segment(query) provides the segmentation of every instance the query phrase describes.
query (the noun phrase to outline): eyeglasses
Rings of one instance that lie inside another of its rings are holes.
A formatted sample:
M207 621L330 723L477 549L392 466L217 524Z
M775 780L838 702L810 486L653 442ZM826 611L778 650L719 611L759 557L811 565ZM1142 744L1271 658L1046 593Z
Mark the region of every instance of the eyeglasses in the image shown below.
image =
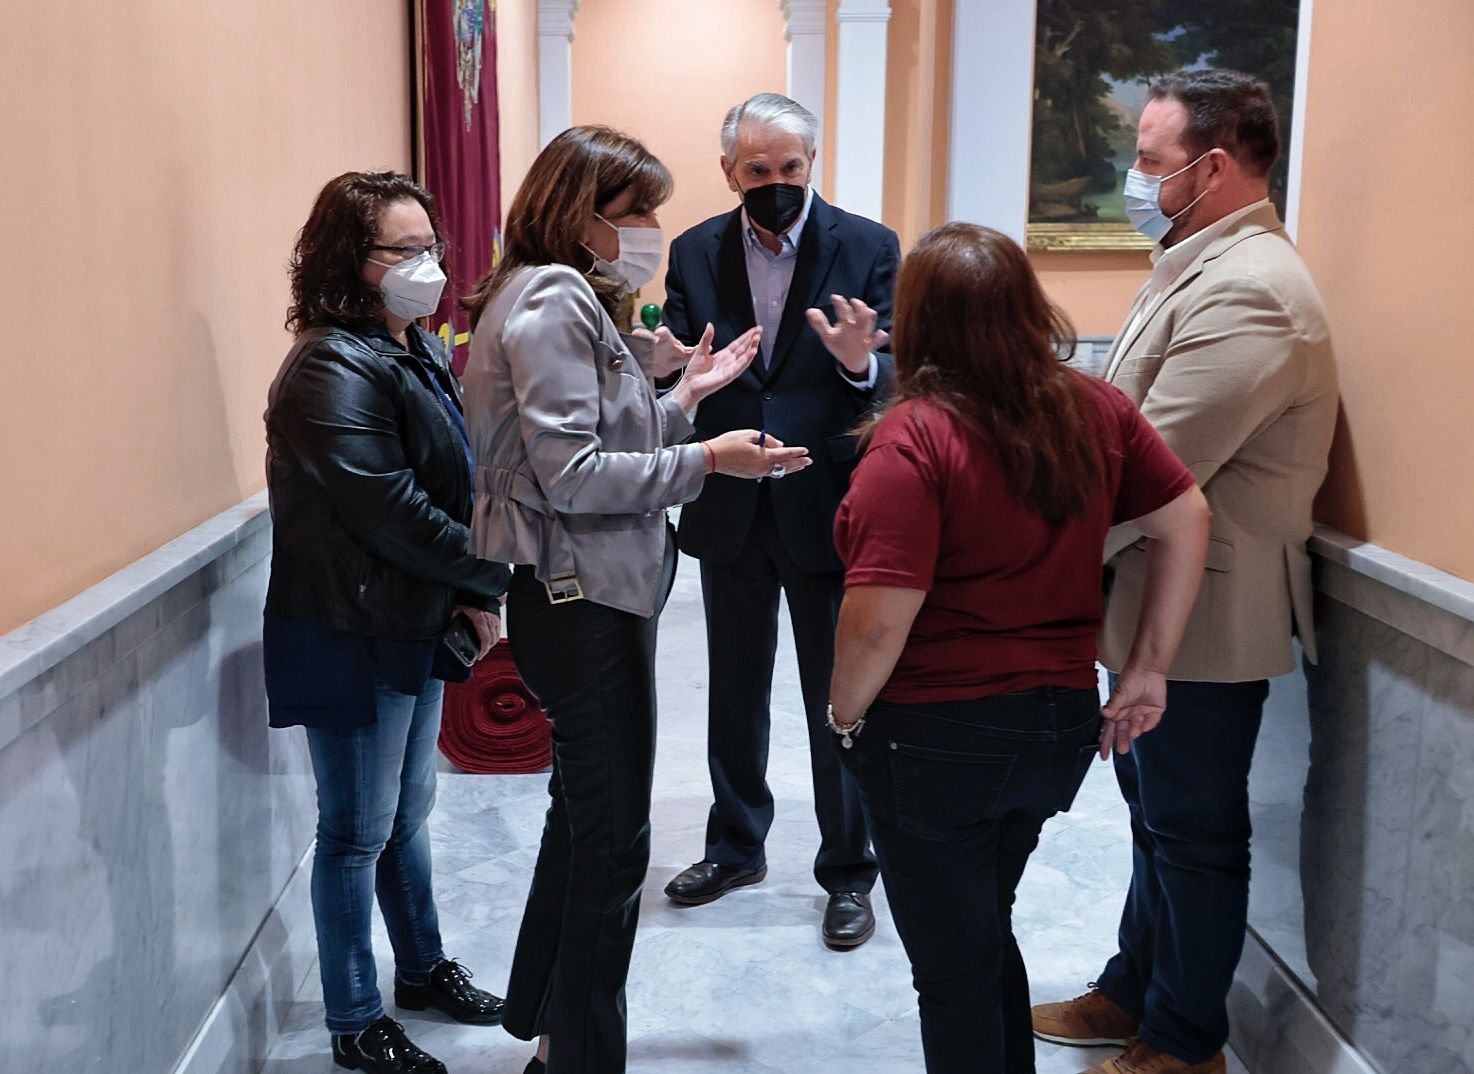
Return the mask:
M449 244L446 240L440 240L428 246L422 245L373 245L368 249L386 251L396 253L406 260L428 253L435 262L441 262Z

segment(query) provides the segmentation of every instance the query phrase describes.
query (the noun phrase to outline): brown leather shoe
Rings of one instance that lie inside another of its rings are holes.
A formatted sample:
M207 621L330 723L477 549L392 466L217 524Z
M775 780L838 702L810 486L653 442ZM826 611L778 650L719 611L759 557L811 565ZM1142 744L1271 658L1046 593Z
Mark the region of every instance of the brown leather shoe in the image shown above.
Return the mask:
M1133 1038L1127 1041L1125 1049L1121 1054L1089 1068L1080 1074L1226 1074L1226 1059L1221 1051L1208 1059L1198 1063L1188 1063L1153 1047L1138 1039Z
M1092 985L1091 990L1084 995L1062 1002L1036 1005L1032 1007L1033 1034L1039 1039L1053 1043L1074 1046L1096 1046L1123 1045L1140 1030L1140 1015L1125 1011Z

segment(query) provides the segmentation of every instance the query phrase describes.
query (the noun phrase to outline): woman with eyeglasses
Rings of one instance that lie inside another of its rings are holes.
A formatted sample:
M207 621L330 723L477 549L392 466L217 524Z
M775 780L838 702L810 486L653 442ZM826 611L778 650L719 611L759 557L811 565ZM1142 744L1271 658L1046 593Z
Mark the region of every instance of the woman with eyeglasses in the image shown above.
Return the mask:
M830 718L842 760L857 778L888 901L913 970L927 1074L1032 1074L1035 1069L1027 974L1010 922L1015 890L1046 819L1069 808L1095 754L1129 750L1132 739L1156 726L1165 706L1165 678L1199 588L1208 539L1209 510L1190 473L1125 395L1059 360L1074 343L1068 323L1048 302L1022 248L996 230L953 222L928 233L905 258L897 282L893 344L897 396L876 426L836 520L836 544L846 565L845 592L838 620ZM1102 615L1102 565L1108 530L1130 522L1129 540L1146 538L1148 578L1131 654L1103 711L1097 694L1095 660Z
M459 391L438 339L414 322L437 307L445 280L434 202L425 190L402 174L349 172L329 182L319 194L292 254L289 328L297 337L270 389L266 421L273 546L263 642L271 725L304 725L317 786L318 824L311 890L327 1025L337 1066L377 1074L444 1074L444 1065L414 1045L382 1006L371 942L371 916L376 894L394 952L396 1007L415 1011L433 1007L459 1022L490 1025L500 1021L503 1002L471 984L471 972L443 952L432 885L428 815L433 803L443 680L466 678L465 658L484 655L499 636L498 606L511 572L505 565L478 559L468 548L473 477ZM459 659L446 642L461 642Z

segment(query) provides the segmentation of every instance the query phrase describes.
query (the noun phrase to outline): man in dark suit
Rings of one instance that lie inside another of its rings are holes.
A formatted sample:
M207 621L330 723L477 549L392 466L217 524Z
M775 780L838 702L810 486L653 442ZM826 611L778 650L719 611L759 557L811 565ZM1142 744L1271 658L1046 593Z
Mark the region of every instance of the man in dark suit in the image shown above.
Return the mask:
M825 722L837 611L843 590L843 572L832 539L834 517L855 463L854 426L884 398L894 373L891 358L879 351L887 338L899 249L896 235L882 225L829 206L809 187L818 123L808 110L779 94L761 94L730 110L722 129L722 169L741 206L685 231L670 247L665 323L683 344L693 345L710 322L718 349L755 325L763 327L760 355L740 378L703 401L693 419L703 439L734 429L758 428L787 445L806 445L814 462L804 472L757 481L711 476L699 498L682 509L679 548L701 561L710 668L708 754L714 794L702 860L676 876L664 890L678 903L702 904L766 876L764 842L775 812L765 776L769 742L769 702L777 638L780 589L789 605L807 720L820 844L813 873L828 895L822 935L831 947L857 947L875 931L869 896L876 874L855 785L843 771Z

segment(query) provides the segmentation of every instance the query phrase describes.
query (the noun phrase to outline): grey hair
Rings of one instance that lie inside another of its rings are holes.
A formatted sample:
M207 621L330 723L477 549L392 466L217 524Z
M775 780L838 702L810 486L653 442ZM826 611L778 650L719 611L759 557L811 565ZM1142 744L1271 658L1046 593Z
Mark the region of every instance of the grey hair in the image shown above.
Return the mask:
M721 143L723 155L730 161L735 159L739 127L746 121L772 127L800 137L803 141L805 150L810 155L814 154L820 123L814 114L795 101L781 94L768 92L758 94L731 108L726 115L721 130Z

